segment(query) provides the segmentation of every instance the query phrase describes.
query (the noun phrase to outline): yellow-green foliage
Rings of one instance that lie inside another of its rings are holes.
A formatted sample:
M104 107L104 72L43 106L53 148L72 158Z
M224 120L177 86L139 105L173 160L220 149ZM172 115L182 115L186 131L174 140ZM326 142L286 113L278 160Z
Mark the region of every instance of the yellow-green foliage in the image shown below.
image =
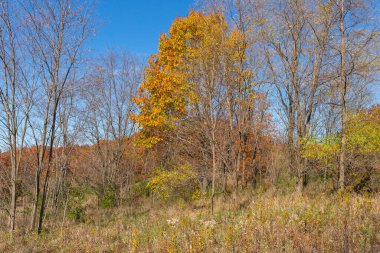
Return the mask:
M339 154L340 146L338 138L335 136L331 135L323 138L318 138L314 137L310 139L310 141L303 145L303 148L302 153L303 157L310 159L314 159L324 163L324 165L327 166L333 163L334 158Z
M347 145L349 150L357 152L361 154L369 154L380 153L380 109L373 109L370 113L361 112L350 117L348 128L348 141Z
M182 165L177 168L173 170L168 170L160 168L155 171L147 184L148 189L154 193L155 195L164 200L168 199L172 197L180 197L186 199L190 199L195 191L196 193L196 174L189 165Z
M356 114L350 115L347 127L347 151L351 153L366 155L371 155L380 153L380 128L379 109L375 108L368 112L360 112ZM340 139L339 135L332 135L328 136L311 138L308 142L303 145L302 153L305 158L317 160L327 165L331 164L340 152Z

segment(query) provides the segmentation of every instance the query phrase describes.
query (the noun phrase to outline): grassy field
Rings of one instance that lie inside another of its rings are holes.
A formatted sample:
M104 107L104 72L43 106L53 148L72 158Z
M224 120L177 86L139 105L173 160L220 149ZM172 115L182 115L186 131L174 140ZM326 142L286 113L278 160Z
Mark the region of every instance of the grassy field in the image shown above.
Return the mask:
M207 199L202 199L190 204L181 201L173 203L153 203L149 200L134 204L134 206L114 209L91 209L87 208L81 222L76 222L69 218L61 218L62 222L50 223L47 216L47 228L42 235L29 234L17 236L12 244L7 238L8 234L1 234L0 252L380 252L380 203L378 195L362 196L347 196L341 198L336 195L298 196L294 194L282 195L271 191L261 194L248 192L240 193L239 202L233 203L231 199L220 196L217 200L217 209L213 217L210 213Z

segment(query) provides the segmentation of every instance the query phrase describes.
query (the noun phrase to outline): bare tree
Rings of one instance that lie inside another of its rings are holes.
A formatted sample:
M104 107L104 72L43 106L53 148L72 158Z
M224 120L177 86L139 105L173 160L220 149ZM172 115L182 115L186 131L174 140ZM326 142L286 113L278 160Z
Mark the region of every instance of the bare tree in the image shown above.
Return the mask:
M58 115L59 122L57 130L57 137L56 142L58 146L54 153L56 156L54 160L55 174L56 175L52 195L55 211L57 211L59 207L67 197L68 191L67 187L69 183L68 179L68 175L73 174L70 170L71 166L72 155L75 151L77 146L75 145L81 143L81 133L84 129L81 120L81 115L78 111L79 107L78 103L80 96L79 97L80 82L77 82L75 75L67 85L63 96L62 96L60 105L58 109Z
M318 98L322 86L321 81L327 59L326 54L332 27L335 19L332 1L318 2L316 6L302 0L296 1L282 1L275 5L273 12L276 16L264 26L263 35L266 44L264 48L268 64L269 73L272 77L271 83L273 83L278 97L281 110L284 114L284 122L287 129L290 161L290 165L297 171L297 188L300 193L305 184L307 161L300 154L303 145L308 139L311 134L313 118L318 108Z
M17 33L17 29L21 24L20 20L22 17L16 15L19 6L8 1L2 1L0 8L0 25L1 29L0 36L0 53L1 73L3 82L0 85L0 100L4 114L4 118L1 118L1 123L7 136L4 138L7 146L10 159L11 169L11 196L9 213L10 215L10 233L12 237L15 228L16 216L17 188L16 189L20 165L27 127L27 121L31 107L31 100L33 89L33 76L29 76L25 67L34 68L27 60L22 33Z
M143 66L136 57L125 53L121 55L114 53L111 53L101 58L92 65L82 93L82 98L85 103L85 107L87 134L88 141L94 145L95 149L93 165L95 169L100 172L101 178L96 179L94 183L99 186L100 191L105 191L110 188L113 190L121 190L128 177L121 177L128 171L123 171L123 159L125 156L125 152L133 152L133 150L127 150L131 143L131 137L135 134L136 128L135 123L130 120L130 116L136 112L136 107L133 100L137 93L137 89L142 79Z
M32 0L23 2L23 7L27 15L26 20L28 27L28 35L31 45L31 50L34 56L40 65L41 71L41 84L36 98L38 102L36 105L38 109L30 123L35 144L37 148L37 166L35 174L35 185L31 226L33 230L36 226L38 206L38 200L40 196L40 188L42 182L42 198L39 213L37 232L41 232L45 211L49 177L52 164L56 136L58 109L67 84L71 77L74 69L79 62L80 53L84 43L89 34L91 26L90 27L89 16L91 12L91 7L82 4L78 1L63 0L53 1L43 1Z

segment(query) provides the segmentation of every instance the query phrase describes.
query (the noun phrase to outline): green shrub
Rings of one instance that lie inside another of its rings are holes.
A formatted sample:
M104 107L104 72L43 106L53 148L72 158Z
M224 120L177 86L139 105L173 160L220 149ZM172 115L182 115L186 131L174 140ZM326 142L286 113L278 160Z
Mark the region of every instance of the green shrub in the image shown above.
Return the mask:
M84 208L82 207L77 206L72 208L68 211L67 216L68 217L75 220L75 221L84 223L86 219L86 213Z
M141 181L140 181L133 184L131 188L131 196L135 198L142 197L148 197L149 195L149 188L147 187L147 183L149 183L145 180Z
M84 203L86 194L86 189L82 187L78 186L80 187L74 187L70 188L68 200L68 206L67 217L73 219L78 222L85 222L86 216L86 212L84 207Z
M100 207L105 209L115 207L117 204L117 195L116 190L114 187L108 186L110 187L106 187L106 188L102 193L99 199L99 205Z

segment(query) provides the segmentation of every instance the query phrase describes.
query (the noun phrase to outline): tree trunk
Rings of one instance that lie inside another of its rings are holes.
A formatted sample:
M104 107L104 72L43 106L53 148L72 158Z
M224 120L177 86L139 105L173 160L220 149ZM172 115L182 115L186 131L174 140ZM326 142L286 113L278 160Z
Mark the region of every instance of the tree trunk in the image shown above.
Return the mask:
M37 214L38 201L40 192L40 171L39 173L40 169L41 168L37 168L36 174L34 191L33 206L32 216L31 225L31 230L33 230L35 229Z
M247 153L245 149L244 150L242 156L243 156L242 159L242 184L241 182L242 187L246 187L246 165Z
M11 195L10 214L10 235L12 240L13 238L13 233L15 229L15 225L16 209L16 200L17 202L16 195L16 179L17 175L16 170L16 166L12 166L12 176L11 180L12 182L11 191Z
M211 145L212 151L212 185L211 202L211 210L212 216L214 213L214 202L215 190L216 172L216 153L215 134L213 129L212 134L212 141Z
M41 207L40 209L39 220L37 229L37 233L40 234L42 230L43 223L45 212L46 205L47 191L48 186L49 172L49 168L46 173L43 190L42 195Z
M343 192L345 188L345 163L346 153L345 155L346 149L346 123L347 119L346 104L346 96L347 86L345 74L345 40L344 35L345 37L344 30L345 29L344 22L344 0L341 0L340 21L341 45L341 64L340 68L341 72L341 103L342 109L341 114L342 112L341 119L341 149L339 163L339 186L341 191Z
M299 161L299 159L297 159L298 172L297 183L297 193L300 194L302 193L304 185L304 173L302 162Z
M298 168L296 168L295 169L296 160L296 156L294 138L295 124L294 115L293 108L292 110L293 104L291 103L289 104L288 121L288 131L287 135L289 158L289 167L293 173L294 170L297 169L298 172Z

